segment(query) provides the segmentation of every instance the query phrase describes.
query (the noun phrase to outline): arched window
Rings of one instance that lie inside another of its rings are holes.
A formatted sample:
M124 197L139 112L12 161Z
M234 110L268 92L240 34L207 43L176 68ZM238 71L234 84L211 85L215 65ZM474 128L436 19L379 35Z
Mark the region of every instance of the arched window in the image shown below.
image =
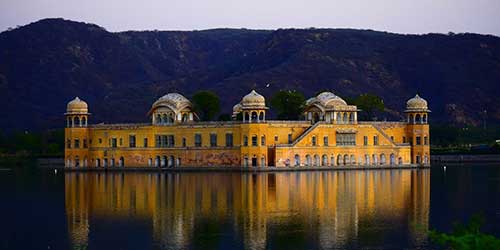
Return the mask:
M251 120L252 122L256 122L258 119L258 117L257 112L253 111L251 114Z
M168 160L168 167L174 167L175 161L175 160L174 156L171 155Z
M162 122L160 123L165 124L169 121L168 120L167 114L163 114L162 118Z
M365 154L365 165L370 165L370 156L367 154Z
M331 156L330 161L330 166L334 166L335 162L335 156Z
M248 167L249 164L248 163L249 160L247 155L245 155L244 158L243 166L246 167Z
M354 122L354 113L350 113L349 116L349 121L352 125Z
M320 159L319 155L314 155L314 165L316 166L320 166Z
M378 163L377 155L373 154L372 157L372 163L373 165L377 165Z
M148 167L152 167L152 162L153 162L152 158L149 158L148 161Z
M294 157L294 162L295 160L294 165L296 166L300 166L300 157L297 153Z
M416 155L416 164L421 164L421 156L420 155Z
M184 122L188 121L188 116L185 112L182 116L182 122Z
M261 156L261 167L265 167L266 166L265 157L263 156Z
M74 120L74 126L81 126L79 117L75 117Z
M343 115L343 123L346 124L348 123L348 115L349 114L345 113Z
M96 159L96 165L95 163L96 167L100 167L101 166L101 162L99 158Z
M261 146L266 146L266 139L264 135L262 136L261 137Z
M306 156L306 164L305 162L306 166L311 166L311 157L308 153Z
M181 166L181 158L179 158L181 157L177 158L176 166L178 167Z
M427 153L424 157L424 164L429 164L428 156Z
M337 124L341 124L342 122L342 117L340 112L337 112Z
M119 165L120 167L124 167L124 158L122 157L120 157L119 161Z
M399 157L398 160L398 165L402 165L403 164L402 157Z
M157 156L155 160L155 167L161 167L161 160L160 156Z
M74 159L75 163L75 167L80 167L80 163L79 158L78 156L75 156L75 161Z
M259 116L259 120L262 121L264 121L264 112L260 112Z
M408 123L414 124L412 123L414 123L414 119L413 114L410 114L409 117Z
M322 156L322 166L328 166L328 158L326 154Z
M395 157L394 153L391 153L390 156L390 165L395 165Z
M349 157L350 156L346 154L345 156L344 154L344 165L346 165L350 164Z
M244 120L248 122L250 122L250 116L248 112L245 112L244 115Z
M168 115L168 122L169 124L174 123L175 119L175 114L171 113Z
M113 157L110 162L110 166L113 167L115 167L115 160Z
M350 158L350 164L355 165L356 164L356 160L354 155L351 155Z
M82 117L81 124L82 122L82 126L86 126L87 124L87 122L86 117Z
M161 167L165 167L167 165L168 159L167 161L167 156L163 156L161 162Z
M418 124L422 123L421 116L420 114L416 114L415 119L417 124L418 122Z
M427 124L427 114L424 114L422 117L423 123L426 124Z

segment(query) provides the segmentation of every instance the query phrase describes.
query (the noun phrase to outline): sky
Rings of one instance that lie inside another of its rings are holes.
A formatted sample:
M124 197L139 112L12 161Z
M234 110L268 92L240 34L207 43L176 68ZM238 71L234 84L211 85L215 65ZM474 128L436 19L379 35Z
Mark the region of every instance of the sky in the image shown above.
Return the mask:
M409 34L463 32L500 35L500 0L332 0L144 0L140 1L136 0L0 0L0 31L20 25L24 25L45 18L61 18L97 24L110 31L141 30L200 30L214 28L237 28L260 29L295 28L345 28L368 29Z

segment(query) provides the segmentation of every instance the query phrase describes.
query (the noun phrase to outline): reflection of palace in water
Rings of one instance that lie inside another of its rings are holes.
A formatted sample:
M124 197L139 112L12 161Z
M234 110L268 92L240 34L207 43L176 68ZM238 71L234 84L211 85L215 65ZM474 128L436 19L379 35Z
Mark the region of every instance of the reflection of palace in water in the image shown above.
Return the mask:
M313 240L322 248L341 247L347 245L349 239L358 238L358 234L372 234L373 225L378 223L388 225L392 221L402 224L404 228L391 228L386 230L406 230L417 244L426 240L425 233L419 230L420 225L427 229L429 216L430 171L425 169L408 170L262 173L254 174L226 173L76 173L66 173L65 182L66 210L70 237L74 246L86 246L94 226L90 219L109 218L126 221L132 216L142 218L152 227L153 239L161 246L167 246L171 249L184 249L192 244L196 228L200 228L199 224L208 221L218 224L230 225L231 232L238 234L245 249L261 249L267 246L277 232L292 229L307 235L315 235Z

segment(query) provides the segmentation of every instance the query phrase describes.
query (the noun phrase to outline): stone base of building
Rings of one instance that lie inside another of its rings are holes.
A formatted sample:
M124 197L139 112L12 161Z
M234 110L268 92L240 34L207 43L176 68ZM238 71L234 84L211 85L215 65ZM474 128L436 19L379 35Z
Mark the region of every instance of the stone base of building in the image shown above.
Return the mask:
M208 172L212 171L217 172L270 172L293 171L324 171L347 170L370 170L395 169L429 168L431 166L429 165L408 164L410 165L373 165L369 166L365 165L351 165L327 167L316 166L308 167L310 166L290 167L177 167L169 168L147 167L119 167L101 168L89 167L83 168L67 167L63 168L67 171L76 171L85 172L90 171L113 172L136 171L176 172Z

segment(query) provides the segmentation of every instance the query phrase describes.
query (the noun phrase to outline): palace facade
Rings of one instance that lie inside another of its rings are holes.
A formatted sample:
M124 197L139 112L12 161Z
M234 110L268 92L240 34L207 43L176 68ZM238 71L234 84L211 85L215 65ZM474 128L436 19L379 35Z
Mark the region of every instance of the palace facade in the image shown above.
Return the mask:
M65 138L65 165L70 168L169 167L259 167L330 166L429 166L430 158L428 115L430 111L426 101L417 95L406 102L406 120L394 122L358 121L357 114L360 110L356 106L347 104L344 100L330 92L324 92L307 100L304 112L305 120L289 121L266 120L267 107L264 97L253 90L233 107L233 121L220 121L200 122L190 101L178 93L170 93L158 99L152 106L148 113L152 122L141 124L89 124L89 113L87 103L77 97L67 104Z

